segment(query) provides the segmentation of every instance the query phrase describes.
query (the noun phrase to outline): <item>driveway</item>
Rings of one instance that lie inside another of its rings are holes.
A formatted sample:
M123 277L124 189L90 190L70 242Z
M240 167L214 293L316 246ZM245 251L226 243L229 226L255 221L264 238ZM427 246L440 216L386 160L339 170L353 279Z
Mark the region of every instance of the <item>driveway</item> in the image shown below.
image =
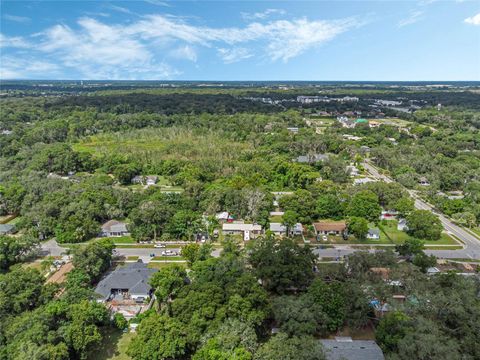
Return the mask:
M433 254L438 257L453 258L465 258L480 259L480 239L454 223L444 215L437 212L435 213L439 218L445 230L459 239L465 246L465 248L461 250L426 250L426 254ZM364 162L363 165L370 175L378 180L384 181L388 183L394 182L395 181L385 175L380 174L377 169L367 162ZM415 207L420 210L428 210L434 212L434 210L432 206L421 199L418 196L414 191L406 189L415 202Z

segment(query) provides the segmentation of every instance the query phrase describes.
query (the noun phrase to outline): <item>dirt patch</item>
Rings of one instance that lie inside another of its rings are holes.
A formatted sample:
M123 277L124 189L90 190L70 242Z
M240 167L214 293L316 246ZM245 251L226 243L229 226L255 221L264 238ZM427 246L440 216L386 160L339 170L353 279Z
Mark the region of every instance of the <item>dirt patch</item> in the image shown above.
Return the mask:
M73 268L73 264L70 262L61 266L60 269L55 272L51 277L47 279L46 283L55 283L60 284L66 281L66 276Z

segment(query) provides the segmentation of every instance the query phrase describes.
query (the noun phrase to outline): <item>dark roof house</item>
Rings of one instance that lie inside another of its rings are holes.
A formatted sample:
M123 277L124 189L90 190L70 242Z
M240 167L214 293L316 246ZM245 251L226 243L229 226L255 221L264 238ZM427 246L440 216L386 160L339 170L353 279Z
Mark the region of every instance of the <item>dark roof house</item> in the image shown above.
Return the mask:
M371 340L353 340L348 337L338 337L334 340L327 339L323 340L320 340L325 350L327 360L383 360L385 359L382 351L375 341Z
M152 287L149 284L150 277L158 270L150 268L142 262L135 262L116 269L101 280L95 289L95 293L97 293L102 300L107 301L119 295L136 300L143 300L150 296Z

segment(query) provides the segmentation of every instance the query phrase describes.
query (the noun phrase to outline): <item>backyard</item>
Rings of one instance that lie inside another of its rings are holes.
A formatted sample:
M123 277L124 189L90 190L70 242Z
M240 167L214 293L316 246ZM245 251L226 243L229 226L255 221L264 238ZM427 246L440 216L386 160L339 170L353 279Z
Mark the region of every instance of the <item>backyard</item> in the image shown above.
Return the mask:
M98 351L95 351L89 358L89 360L130 360L131 358L126 353L129 344L132 339L135 335L135 333L125 333L120 330L116 329L112 329L104 333L104 337L102 342L98 348Z

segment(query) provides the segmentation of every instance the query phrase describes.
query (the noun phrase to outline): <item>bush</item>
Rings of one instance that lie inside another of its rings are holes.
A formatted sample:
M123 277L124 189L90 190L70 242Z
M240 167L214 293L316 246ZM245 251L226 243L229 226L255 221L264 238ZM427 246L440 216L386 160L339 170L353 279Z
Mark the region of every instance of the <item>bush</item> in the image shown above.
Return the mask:
M114 324L118 329L123 330L127 328L128 326L128 322L125 318L121 313L117 313L114 315L113 322Z

